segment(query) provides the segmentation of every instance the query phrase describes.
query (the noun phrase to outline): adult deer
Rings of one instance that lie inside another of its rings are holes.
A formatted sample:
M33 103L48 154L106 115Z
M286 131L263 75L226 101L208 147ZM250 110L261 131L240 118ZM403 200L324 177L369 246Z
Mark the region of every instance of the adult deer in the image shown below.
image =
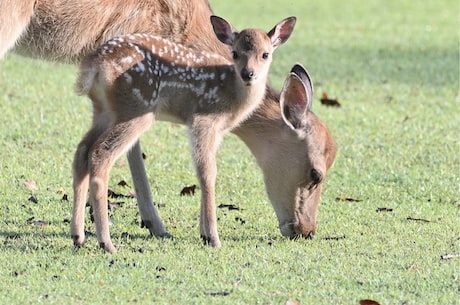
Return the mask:
M142 133L157 119L171 121L187 125L190 131L192 155L201 188L201 205L200 228L202 239L216 248L221 245L218 235L215 205L216 153L223 135L247 118L262 101L273 51L288 39L295 25L295 17L284 19L266 34L263 30L249 29L237 33L228 22L218 16L211 16L211 22L218 39L230 46L233 57L233 64L220 55L191 49L159 37L146 34L133 34L111 39L83 60L77 85L78 93L89 95L93 104L93 125L79 145L73 163L74 183L74 205L71 234L77 247L84 243L84 210L89 186L96 227L96 233L100 246L109 252L116 252L109 235L107 199L109 172L115 160L137 142Z
M116 36L137 32L159 35L199 50L208 50L230 58L227 47L217 39L209 23L212 12L207 0L100 0L96 2L89 0L66 1L56 0L22 0L18 1L0 1L0 57L13 47L15 52L27 56L67 62L76 62L107 40ZM336 147L326 125L311 112L311 97L299 85L283 87L282 95L287 103L280 104L280 93L268 85L263 102L249 118L232 131L249 147L262 171L268 196L277 216L281 233L288 237L312 237L316 227L316 221L322 187L327 173L335 158ZM144 167L139 142L128 153L128 159L136 191L142 223L156 236L168 235L155 207Z

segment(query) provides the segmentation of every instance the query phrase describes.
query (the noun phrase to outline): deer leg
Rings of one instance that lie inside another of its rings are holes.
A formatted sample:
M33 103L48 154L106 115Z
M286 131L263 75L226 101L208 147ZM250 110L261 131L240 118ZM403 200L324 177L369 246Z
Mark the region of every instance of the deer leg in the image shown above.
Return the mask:
M192 157L196 168L196 172L200 183L201 191L200 231L201 237L205 243L217 248L222 246L218 235L217 226L216 208L215 203L215 182L217 173L216 158L217 149L220 143L221 136L212 122L206 124L202 121L191 128Z
M117 252L111 240L109 230L107 200L107 194L109 175L110 169L117 158L131 147L139 138L142 133L149 128L153 120L153 113L148 113L125 122L121 122L116 124L100 137L91 152L89 163L90 173L90 177L89 181L90 187L90 198L92 203L96 229L96 233L99 244L106 251L112 253Z
M140 141L137 141L128 153L128 160L137 198L138 206L143 225L148 228L151 234L157 237L165 237L167 238L172 237L167 231L159 215L153 199L146 172L144 163L142 158L142 154L140 145Z
M107 124L103 119L95 122L91 130L87 133L79 144L74 157L73 166L73 188L74 194L73 211L71 225L71 236L73 239L75 246L82 246L85 238L84 227L84 215L87 198L89 183L89 152L96 141L107 127Z

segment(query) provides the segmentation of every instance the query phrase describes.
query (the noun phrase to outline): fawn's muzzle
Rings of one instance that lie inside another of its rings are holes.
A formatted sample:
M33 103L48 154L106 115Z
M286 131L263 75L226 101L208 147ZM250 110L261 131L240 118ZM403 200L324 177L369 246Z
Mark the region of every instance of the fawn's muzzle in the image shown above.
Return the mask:
M242 70L240 74L243 81L247 82L252 81L255 77L254 71L245 68L245 69Z

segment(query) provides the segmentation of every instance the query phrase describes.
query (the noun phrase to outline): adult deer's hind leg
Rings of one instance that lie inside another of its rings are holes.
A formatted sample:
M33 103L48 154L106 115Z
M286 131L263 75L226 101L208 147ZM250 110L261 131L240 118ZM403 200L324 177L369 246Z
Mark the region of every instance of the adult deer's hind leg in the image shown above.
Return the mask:
M151 234L157 237L172 237L167 231L158 213L158 211L155 205L148 181L139 140L137 141L128 153L128 160L137 198L138 206L143 225L148 228Z

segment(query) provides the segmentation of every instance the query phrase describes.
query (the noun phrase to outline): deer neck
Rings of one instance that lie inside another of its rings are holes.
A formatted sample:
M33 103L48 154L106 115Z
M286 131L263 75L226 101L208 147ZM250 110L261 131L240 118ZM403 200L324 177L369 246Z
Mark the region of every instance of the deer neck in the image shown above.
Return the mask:
M229 66L232 71L228 80L222 80L223 91L222 94L227 97L225 101L226 106L227 118L225 126L226 126L227 131L232 129L239 125L242 121L246 120L261 103L262 103L265 92L265 86L266 79L261 79L256 83L248 85L243 81L238 73L233 66Z

